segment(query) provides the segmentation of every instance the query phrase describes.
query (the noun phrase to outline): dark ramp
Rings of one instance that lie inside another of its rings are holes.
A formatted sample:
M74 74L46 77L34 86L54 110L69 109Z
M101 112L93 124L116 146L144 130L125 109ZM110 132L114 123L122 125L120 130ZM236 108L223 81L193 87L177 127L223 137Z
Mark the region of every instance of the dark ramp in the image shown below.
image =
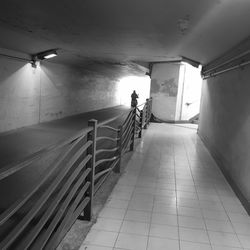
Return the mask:
M0 169L8 165L19 161L40 150L56 143L62 140L70 137L80 130L87 128L88 124L88 120L92 119L96 119L100 122L118 115L128 110L128 108L124 106L115 106L117 107L108 108L104 109L72 116L61 119L27 127L19 129L6 133L0 134Z

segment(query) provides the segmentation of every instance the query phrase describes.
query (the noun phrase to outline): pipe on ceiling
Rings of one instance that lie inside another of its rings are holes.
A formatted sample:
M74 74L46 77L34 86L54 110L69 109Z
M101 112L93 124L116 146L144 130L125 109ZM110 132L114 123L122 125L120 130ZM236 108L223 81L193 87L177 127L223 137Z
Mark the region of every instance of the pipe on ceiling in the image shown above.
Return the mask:
M235 60L239 59L249 54L250 54L250 50L248 50L244 52L224 62L217 65L202 72L203 75L210 74L208 73L214 70L218 69L218 68L223 66L234 61Z
M243 63L241 63L235 66L232 66L226 69L220 71L214 72L216 73L210 73L212 74L203 77L204 80L210 78L210 77L214 77L223 73L234 70L235 69L237 69L245 66L250 64L250 60L248 61L247 61Z

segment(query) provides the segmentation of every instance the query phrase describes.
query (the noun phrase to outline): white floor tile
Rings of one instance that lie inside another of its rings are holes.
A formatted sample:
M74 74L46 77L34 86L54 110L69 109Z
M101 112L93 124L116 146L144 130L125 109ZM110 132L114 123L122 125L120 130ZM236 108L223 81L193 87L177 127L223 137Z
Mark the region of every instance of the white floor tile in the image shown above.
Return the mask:
M239 234L245 235L249 235L250 238L250 223L245 223L233 222L232 225L233 223L233 227L236 233Z
M240 234L237 235L243 247L247 249L250 249L250 236L248 235L238 235Z
M114 232L110 232L99 230L91 230L88 234L84 242L84 244L98 245L101 246L113 247L117 238L118 234L119 233Z
M205 223L208 230L213 231L223 232L230 233L234 233L234 230L232 225L230 221L213 220L209 219L205 219Z
M123 200L112 198L110 199L106 202L105 207L108 207L122 209L127 209L129 202L128 200Z
M150 224L149 223L145 223L134 221L124 221L121 227L120 232L125 233L129 233L134 234L143 235L147 236L149 233Z
M120 233L116 242L115 247L118 248L126 249L131 250L146 250L147 246L147 242L148 238L145 236L136 235L130 234Z
M173 226L164 225L156 224L151 224L150 229L149 235L153 237L167 238L174 239L179 239L178 228Z
M241 247L241 245L236 235L237 234L233 234L221 232L216 232L208 231L209 236L211 244L214 245L224 246L233 247Z
M180 241L180 249L183 250L212 250L211 246L209 245L211 244L205 244L190 242L184 241Z
M202 209L202 213L204 218L207 219L219 220L224 221L228 221L229 219L226 213L227 212L222 211L218 211L205 209Z
M131 201L128 207L128 209L133 210L138 210L147 211L151 212L153 209L153 203L148 202L144 201L139 201L141 200L134 201L133 199L132 203Z
M180 227L184 227L196 229L204 229L204 230L206 229L204 221L202 218L198 218L185 216L178 216L179 225Z
M194 242L199 243L203 243L210 244L207 232L206 230L197 229L185 228L180 227L179 229L180 239L181 240Z
M243 250L243 248L240 248L236 247L238 248L232 247L227 247L229 246L225 247L226 246L222 247L224 246L218 246L212 245L212 250Z
M154 237L149 237L148 246L147 250L164 250L168 249L175 250L179 250L179 242L177 240L167 239L160 238Z
M99 217L106 218L114 219L123 220L124 217L126 212L126 209L119 209L107 207L106 207L100 212Z
M202 209L196 208L183 207L179 207L177 208L178 212L178 215L187 216L195 217L200 218L204 217L203 216L201 210Z
M177 216L175 215L159 213L153 213L152 216L151 222L155 224L163 224L173 226L177 226Z
M149 223L151 218L151 214L150 212L134 210L127 210L125 217L125 220L135 221Z
M153 213L161 213L172 214L176 215L177 213L176 204L170 205L172 204L166 204L158 202L155 202L153 208Z
M246 223L250 224L250 216L246 214L238 213L233 213L229 212L228 215L231 221L233 222Z
M92 229L101 230L106 231L119 232L120 229L123 221L121 220L117 220L106 218L100 218L100 216L97 220L97 221L92 227Z

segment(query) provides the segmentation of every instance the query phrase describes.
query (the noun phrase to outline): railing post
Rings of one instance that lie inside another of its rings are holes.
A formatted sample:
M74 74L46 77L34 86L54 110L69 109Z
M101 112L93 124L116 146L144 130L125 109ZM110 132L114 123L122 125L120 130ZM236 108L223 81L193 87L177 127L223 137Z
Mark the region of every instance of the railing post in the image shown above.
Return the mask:
M131 141L132 141L130 145L130 151L133 151L134 149L134 142L135 138L136 126L136 106L133 111L134 115L133 113L134 116L133 119L133 123L132 127L133 125L132 137Z
M115 174L116 173L120 173L121 164L122 152L123 135L123 127L121 124L118 128L117 138L120 140L117 141L118 153L118 158L119 156L117 165L114 169Z
M88 140L92 141L92 145L89 148L87 152L88 155L89 153L92 157L87 165L87 168L90 168L91 170L86 180L90 182L90 185L88 190L87 193L90 199L90 200L88 204L85 208L84 214L83 217L84 220L91 220L92 216L92 212L94 193L94 186L95 168L95 164L96 146L97 126L97 120L93 119L92 119L88 121L88 126L91 127L92 127L92 131L89 132L87 136L87 140L90 141Z
M138 137L141 138L142 138L142 134L143 124L143 110L141 110L140 113L140 129Z
M145 117L145 122L144 129L147 129L148 123L148 119L149 105L149 100L147 97L146 102L146 107L145 114L146 112Z
M147 125L149 125L149 123L151 116L151 98L149 98L148 101L148 116Z

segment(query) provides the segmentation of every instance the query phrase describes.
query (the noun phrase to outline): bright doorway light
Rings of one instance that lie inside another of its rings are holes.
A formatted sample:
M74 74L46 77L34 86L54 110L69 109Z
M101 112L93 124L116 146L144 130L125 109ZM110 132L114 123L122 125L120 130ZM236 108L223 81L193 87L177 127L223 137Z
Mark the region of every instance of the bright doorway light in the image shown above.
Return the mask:
M129 77L122 78L119 83L118 88L119 88L118 92L120 97L120 104L123 105L130 106L131 102L131 95L134 89L136 92L139 96L138 100L138 104L144 103L146 99L149 98L150 94L150 77L148 76L139 77L137 76L127 76Z
M177 120L188 120L194 117L199 114L200 106L201 92L202 80L200 72L201 70L201 66L198 68L194 67L191 65L187 63L182 63L181 66L180 70L179 89L178 93L179 97L179 111L175 113L177 114Z

